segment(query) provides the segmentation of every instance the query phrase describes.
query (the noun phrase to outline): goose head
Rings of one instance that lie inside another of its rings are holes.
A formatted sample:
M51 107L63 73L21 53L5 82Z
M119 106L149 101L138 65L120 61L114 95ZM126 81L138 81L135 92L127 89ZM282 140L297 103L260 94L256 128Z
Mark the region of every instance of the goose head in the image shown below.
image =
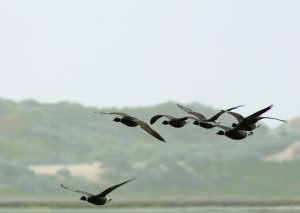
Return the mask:
M238 124L236 123L234 123L230 126L234 128L238 126Z
M221 135L225 135L225 131L221 130L219 131L215 134Z
M122 121L121 120L120 118L116 117L116 119L115 117L113 121L118 122Z
M197 120L196 120L192 123L195 125L200 125L200 122Z
M88 199L84 196L81 196L80 200L85 201Z
M167 125L169 124L169 121L165 120L162 122L162 124Z

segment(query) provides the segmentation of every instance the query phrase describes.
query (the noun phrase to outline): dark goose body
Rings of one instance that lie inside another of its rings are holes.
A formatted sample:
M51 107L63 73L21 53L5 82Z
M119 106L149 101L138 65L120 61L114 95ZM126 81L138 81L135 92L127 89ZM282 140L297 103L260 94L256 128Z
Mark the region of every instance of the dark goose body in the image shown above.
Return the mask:
M216 122L212 124L212 123L203 122L199 122L199 124L198 125L206 129L210 129L216 127L216 124L219 124Z
M129 127L135 127L139 125L135 120L135 118L130 116L125 116L127 117L122 117L120 120L120 122Z
M234 128L228 127L221 125L217 124L216 126L221 128L224 129L219 131L215 134L222 135L224 135L231 139L236 140L241 140L253 134L253 132L247 132L249 131L239 129L238 127Z
M90 197L88 197L87 200L88 202L93 204L96 205L103 205L110 201L109 198L104 197L92 196ZM83 198L82 200L84 200Z
M229 130L225 132L225 135L230 138L236 140L240 140L246 138L248 136L248 132L244 130L239 130L231 129L233 130Z

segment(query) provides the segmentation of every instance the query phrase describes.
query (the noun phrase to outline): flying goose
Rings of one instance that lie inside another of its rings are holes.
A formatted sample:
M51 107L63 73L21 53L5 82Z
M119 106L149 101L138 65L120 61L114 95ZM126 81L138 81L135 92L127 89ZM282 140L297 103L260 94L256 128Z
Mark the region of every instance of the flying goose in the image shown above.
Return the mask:
M236 140L240 140L245 138L253 134L253 132L249 132L245 130L240 129L237 127L233 128L224 126L223 125L215 124L216 127L219 127L223 129L223 130L218 131L216 134L220 135L224 135L231 139Z
M112 200L111 198L107 198L106 195L107 195L114 190L119 187L135 179L136 178L133 178L129 180L113 186L108 188L100 193L101 194L94 195L88 192L83 191L68 187L67 187L62 184L61 185L64 189L82 194L86 196L81 196L80 200L85 201L86 201L95 205L103 205L111 201Z
M121 117L122 118L116 117L115 117L113 121L118 122L120 122L127 126L132 127L140 126L143 129L156 138L161 141L165 142L165 140L155 131L146 123L140 120L125 113L119 112L95 112L93 113L102 114L117 115Z
M209 129L214 128L216 124L220 124L219 123L217 120L220 116L226 112L236 109L245 105L241 105L224 110L222 110L210 118L208 119L203 115L200 113L194 111L190 109L179 104L177 104L178 107L189 114L191 114L197 117L198 119L193 122L194 125L198 125L204 128Z
M260 117L260 115L261 115L269 110L274 106L272 105L269 106L250 115L251 116L244 117L238 113L232 112L227 112L236 118L238 122L239 123L234 123L233 122L232 127L238 127L239 125L239 129L242 129L247 131L251 131L257 128L258 127L256 124L259 120L264 119L270 119L277 120L282 122L286 122L287 121L271 117Z
M151 125L155 123L156 121L162 117L165 117L169 119L170 120L164 120L162 123L162 124L167 125L171 125L171 126L176 128L180 128L184 126L189 122L185 121L188 119L192 119L196 120L196 118L187 116L185 117L180 118L176 118L172 116L168 115L163 115L159 114L161 115L156 115L151 118L150 123Z

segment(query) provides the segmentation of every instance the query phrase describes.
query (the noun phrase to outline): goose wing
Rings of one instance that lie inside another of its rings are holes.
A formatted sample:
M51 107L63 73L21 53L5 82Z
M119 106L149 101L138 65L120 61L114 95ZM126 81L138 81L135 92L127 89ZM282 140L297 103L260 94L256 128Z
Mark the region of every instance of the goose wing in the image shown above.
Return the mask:
M94 113L99 114L105 114L114 115L118 115L122 117L131 117L131 116L125 113L119 112L99 112L95 111Z
M195 116L200 120L206 120L205 116L200 113L194 111L190 109L179 104L176 105L182 110L188 113L189 114L191 114Z
M226 112L229 112L230 111L238 108L243 106L245 105L238 105L240 106L236 106L225 110L222 110L206 121L211 121L209 122L213 121L216 121L220 116Z
M200 119L190 116L184 116L186 117L178 118L179 121L184 121L188 119L198 120Z
M83 194L89 197L94 196L93 194L87 192L72 188L65 186L62 184L61 183L61 187L67 190L79 193Z
M175 118L169 115L156 115L152 117L150 121L150 123L151 125L155 123L156 121L162 117L165 117L169 119L170 120Z
M225 131L228 131L233 129L233 128L225 126L218 124L214 124L215 126L221 128Z
M286 122L286 120L278 119L279 118L267 117L257 117L251 120L253 121L251 122L255 123L262 119L270 119L279 121L284 122Z
M240 123L245 119L241 114L234 112L226 112L229 114L233 116L237 119L238 123Z
M254 113L249 116L246 117L245 120L251 120L257 117L258 117L269 110L274 106L272 105L269 106Z
M135 177L131 179L116 185L110 187L103 191L99 194L96 196L103 197L104 197L111 192L117 188L135 179Z
M159 140L165 142L165 140L155 131L146 123L138 119L134 119L135 122L138 123L139 126L153 136Z
M228 112L226 111L231 111L238 108L245 106L245 104L237 106L224 110L224 111Z

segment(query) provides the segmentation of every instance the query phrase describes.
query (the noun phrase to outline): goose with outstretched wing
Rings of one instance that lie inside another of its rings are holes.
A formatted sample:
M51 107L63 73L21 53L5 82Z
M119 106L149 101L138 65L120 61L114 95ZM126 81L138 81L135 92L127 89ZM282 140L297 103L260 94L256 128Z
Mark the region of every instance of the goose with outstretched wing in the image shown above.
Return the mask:
M151 126L153 124L159 119L163 117L165 117L169 120L164 120L162 123L162 124L167 125L169 125L176 128L180 128L186 125L189 122L186 120L191 119L196 120L198 119L190 116L187 116L179 118L175 118L175 117L169 115L165 115L159 114L160 115L156 115L151 118L150 122Z
M62 183L61 185L64 189L75 192L85 195L86 196L81 196L80 200L85 201L86 201L95 205L103 205L111 201L113 199L105 197L109 194L109 193L121 186L135 179L136 178L133 178L131 179L116 185L110 187L100 193L96 195L92 194L88 192L83 191L65 186Z
M140 120L125 113L119 112L95 112L93 113L102 114L117 115L121 117L115 117L113 121L117 122L121 122L123 124L130 127L134 127L139 126L144 130L150 134L154 137L163 142L165 142L165 140L154 130L146 123L145 122Z
M261 115L269 110L274 106L272 105L269 106L254 113L246 117L244 117L240 114L235 112L229 112L227 113L233 116L237 119L238 123L234 123L233 122L232 127L248 131L252 131L258 127L257 122L262 119L270 119L279 121L283 122L287 122L286 121L281 119L270 117L263 117L259 115Z
M179 104L176 105L182 110L189 114L196 116L198 119L193 122L194 125L198 125L204 128L209 129L213 128L217 125L215 124L219 124L219 122L217 120L221 115L227 112L231 111L240 107L244 106L245 105L241 105L224 110L222 110L210 118L207 119L205 116L198 112L196 112L186 107Z

